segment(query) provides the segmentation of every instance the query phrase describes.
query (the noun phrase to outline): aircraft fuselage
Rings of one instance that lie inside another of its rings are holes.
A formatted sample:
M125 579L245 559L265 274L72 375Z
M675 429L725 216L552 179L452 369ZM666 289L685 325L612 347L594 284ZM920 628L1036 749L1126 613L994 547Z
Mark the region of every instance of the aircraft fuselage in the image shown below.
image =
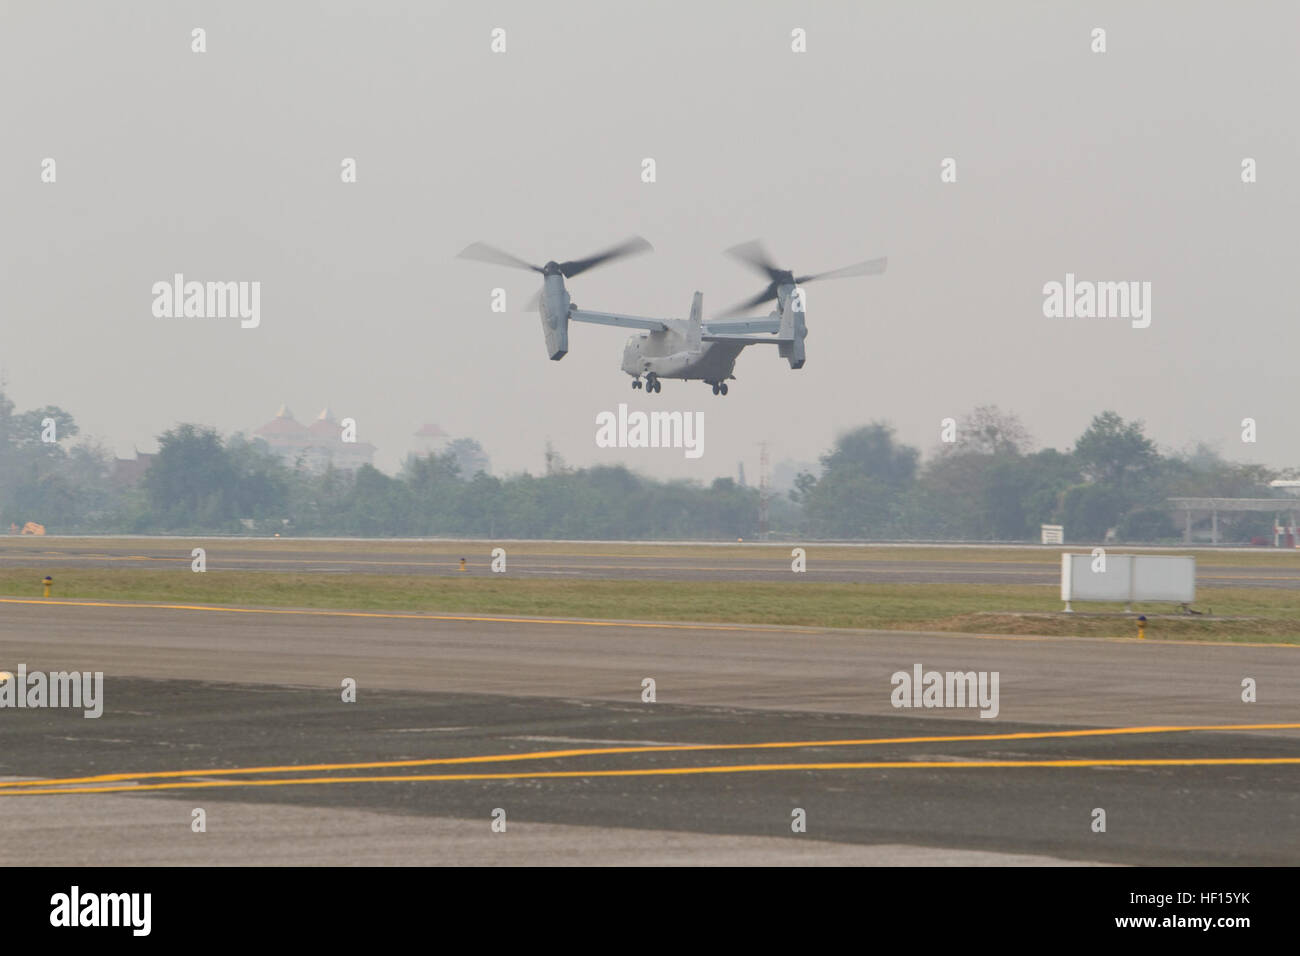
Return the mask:
M705 342L692 349L688 346L686 330L673 327L687 323L672 322L668 330L661 332L652 332L630 337L625 344L621 369L635 378L652 374L660 378L718 382L733 378L735 362L745 344L734 342Z

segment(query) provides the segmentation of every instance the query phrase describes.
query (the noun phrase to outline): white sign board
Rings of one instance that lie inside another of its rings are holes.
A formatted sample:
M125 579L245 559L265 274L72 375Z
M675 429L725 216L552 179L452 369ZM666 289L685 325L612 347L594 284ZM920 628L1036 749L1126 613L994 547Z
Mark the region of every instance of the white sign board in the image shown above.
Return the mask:
M1100 601L1130 604L1137 601L1165 601L1191 604L1195 599L1195 558L1190 556L1094 554L1078 554L1062 553L1061 599L1068 605L1073 601Z
M1142 555L1134 557L1132 601L1167 601L1191 604L1195 599L1195 558L1188 556Z
M1063 529L1063 525L1055 525L1041 524L1041 544L1064 544Z

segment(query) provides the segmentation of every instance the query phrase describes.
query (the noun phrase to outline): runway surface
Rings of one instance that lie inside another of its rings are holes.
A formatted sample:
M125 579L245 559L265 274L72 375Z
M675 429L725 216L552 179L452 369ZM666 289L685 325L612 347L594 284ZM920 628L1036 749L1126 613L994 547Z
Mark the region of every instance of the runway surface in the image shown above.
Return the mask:
M0 669L104 671L104 716L93 721L72 710L0 709L0 861L192 863L1042 863L1300 863L1300 648L1075 639L569 621L475 616L212 609L10 600L0 602ZM894 708L891 674L923 669L999 672L998 716L987 720L970 708ZM195 807L206 811L207 833L190 830ZM1241 701L1247 677L1258 687L1258 703ZM356 681L356 703L341 700L347 678ZM491 830L495 810L504 811L506 832ZM806 833L791 830L797 809L804 811ZM1106 832L1093 832L1097 809L1105 810ZM645 679L654 679L655 702L643 699Z
M0 537L0 567L33 567L53 574L67 568L184 569L190 567L192 546L204 547L208 570L274 571L325 574L460 574L460 558L467 558L467 574L488 574L493 544L482 542L467 544L432 541L419 543L343 542L328 550L319 542L224 539L17 539ZM571 545L549 551L539 542L505 543L511 575L562 580L602 579L787 581L790 575L791 546L752 545L752 549L605 544ZM934 549L934 558L900 559L896 548L807 544L807 579L834 582L1021 584L1059 585L1061 564L1057 552L1021 547L998 549L998 560L953 560L953 549ZM1246 567L1215 563L1214 553L1198 556L1197 579L1199 586L1300 588L1300 553L1253 551L1247 555L1277 555L1277 566Z

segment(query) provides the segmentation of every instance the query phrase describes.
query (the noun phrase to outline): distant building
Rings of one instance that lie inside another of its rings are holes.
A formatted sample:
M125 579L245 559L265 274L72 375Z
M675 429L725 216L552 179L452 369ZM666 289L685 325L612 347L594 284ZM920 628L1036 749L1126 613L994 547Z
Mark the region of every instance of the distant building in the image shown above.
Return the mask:
M292 467L319 474L332 464L338 470L353 471L364 465L373 464L375 448L371 443L359 441L349 442L343 441L343 429L329 407L324 408L310 425L304 425L296 421L286 405L282 405L272 420L254 431L254 435L264 440L272 451Z
M273 420L255 430L254 435L264 440L273 452L291 461L306 448L308 436L306 427L297 422L286 405L281 405Z
M431 454L442 454L452 437L437 424L425 423L414 435L415 440L412 450L419 457L425 457Z
M455 457L462 478L470 479L479 471L490 472L490 461L488 456L476 441L466 438L454 438L439 425L427 422L415 433L412 451L415 456L420 457L450 453Z
M490 459L475 439L456 439L449 444L448 449L455 457L461 477L467 480L473 478L479 471L490 474Z
M111 481L114 487L119 489L136 487L140 484L156 456L155 454L137 453L134 459L115 458L111 476Z

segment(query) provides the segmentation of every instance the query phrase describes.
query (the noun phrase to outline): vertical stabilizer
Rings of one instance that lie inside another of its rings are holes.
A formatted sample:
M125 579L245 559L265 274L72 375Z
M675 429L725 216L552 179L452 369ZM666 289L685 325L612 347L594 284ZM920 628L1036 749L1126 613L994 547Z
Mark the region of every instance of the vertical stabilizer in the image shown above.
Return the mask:
M803 367L806 357L804 342L807 335L803 297L797 286L782 287L778 300L780 311L780 324L778 336L781 340L778 349L780 356L787 359L792 369L799 369Z
M702 347L702 293L697 291L694 295L690 315L687 333L687 345L690 350L697 351Z

